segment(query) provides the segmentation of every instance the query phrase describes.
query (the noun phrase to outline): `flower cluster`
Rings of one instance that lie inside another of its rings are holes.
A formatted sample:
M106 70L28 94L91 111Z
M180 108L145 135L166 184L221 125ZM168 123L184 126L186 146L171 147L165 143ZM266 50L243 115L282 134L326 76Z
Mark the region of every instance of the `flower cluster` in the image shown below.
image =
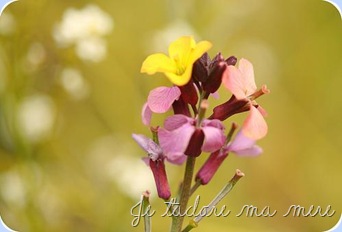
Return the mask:
M153 136L152 140L144 135L133 134L134 139L149 155L144 160L150 167L153 172L159 197L166 200L172 196L168 183L164 164L165 160L171 163L180 165L186 160L194 160L204 152L210 153L208 159L195 175L196 184L204 185L209 182L230 152L234 153L240 156L254 156L261 153L262 149L256 145L256 141L264 137L267 132L267 125L264 119L266 112L255 100L260 96L270 92L265 85L257 89L254 79L253 65L246 59L237 60L233 55L225 59L219 52L212 60L206 52L213 46L207 41L195 42L191 36L184 36L171 43L167 55L159 53L148 56L142 65L141 72L149 74L154 74L158 72L164 73L173 85L169 87L163 86L154 89L150 92L142 111L142 120L145 125L150 126ZM222 84L232 94L231 98L222 104L214 107L212 114L208 117L204 116L208 107L208 98L215 95ZM249 112L236 136L233 137L234 130L238 127L234 122L226 135L224 121L233 115L242 112ZM175 114L166 118L163 126L151 127L151 121L153 113L164 113L172 109Z

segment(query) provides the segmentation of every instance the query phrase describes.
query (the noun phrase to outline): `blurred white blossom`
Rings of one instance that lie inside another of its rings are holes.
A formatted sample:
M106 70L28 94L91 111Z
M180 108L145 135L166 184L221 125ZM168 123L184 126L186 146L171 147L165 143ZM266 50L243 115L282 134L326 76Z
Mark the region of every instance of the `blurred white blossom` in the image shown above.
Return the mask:
M133 155L136 151L132 149L128 142L119 137L113 136L107 136L100 138L93 143L90 149L90 153L87 157L87 169L92 171L91 176L101 174L100 178L101 180L106 179L109 181L114 182L120 191L133 199L139 199L143 191L150 190L152 193L152 197L157 196L155 189L156 189L152 173L149 167L138 157Z
M60 80L63 87L72 97L76 99L76 100L81 99L87 96L89 92L89 87L87 83L84 79L82 75L79 70L72 68L66 68L62 71L61 75L61 79Z
M0 35L8 35L12 34L15 30L15 21L13 15L9 13L3 12L0 18Z
M99 37L91 37L91 38L80 40L76 45L76 53L80 59L91 61L94 62L98 62L102 60L106 57L107 52L106 45L106 41L103 39Z
M46 58L46 53L45 49L41 43L35 42L30 45L30 46L27 53L27 60L28 64L27 65L31 70L34 69L43 62Z
M9 203L14 204L19 207L23 207L25 205L26 201L26 191L23 180L16 170L11 170L7 172L2 174L0 178L1 187L0 189L2 197L7 201L5 202L11 202Z
M106 55L106 41L102 37L109 34L112 31L114 23L110 15L101 10L98 6L91 4L79 10L72 8L70 8L65 11L61 22L55 27L53 35L57 43L62 46L76 45L76 53L81 59L96 62L101 61Z
M55 115L55 108L53 102L49 96L43 95L34 95L26 98L22 101L18 107L18 122L20 130L23 135L27 139L31 142L36 142L41 140L48 136L54 123Z

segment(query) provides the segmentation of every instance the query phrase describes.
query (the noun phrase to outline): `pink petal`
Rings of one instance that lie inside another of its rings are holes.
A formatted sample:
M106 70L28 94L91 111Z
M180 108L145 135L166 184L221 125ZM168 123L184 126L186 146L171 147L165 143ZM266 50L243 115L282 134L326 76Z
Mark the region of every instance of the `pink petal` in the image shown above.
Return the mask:
M237 134L232 142L228 144L228 148L227 149L232 152L237 153L240 151L248 149L255 145L255 140L254 140L250 138L245 136L243 132L240 130Z
M208 126L212 127L216 127L217 129L224 130L225 128L221 121L217 119L213 119L209 120L210 119L204 119L202 122L202 127L206 127Z
M244 83L243 76L240 70L234 66L228 66L223 74L222 81L223 85L229 90L230 90L235 97L239 100L246 98L247 95L246 95Z
M169 110L171 106L174 101L179 99L181 92L179 88L177 87L159 87L150 91L147 103L151 110L156 113L164 113Z
M194 119L188 117L184 115L178 114L171 116L166 119L164 123L164 128L167 130L172 131L181 127L186 124L190 125L194 125Z
M263 152L262 148L256 145L254 145L251 147L243 150L235 151L235 154L239 156L256 156L262 153Z
M246 137L256 140L263 138L267 133L268 129L268 127L262 115L255 107L251 105L248 117L246 119L242 127L242 131Z
M216 92L209 94L215 99L219 99L220 97L219 93L217 90Z
M205 139L203 144L202 149L205 152L213 152L221 148L223 145L225 141L225 137L223 133L224 127L220 121L218 120L204 120L202 124L202 131L203 131L205 135Z
M147 165L148 166L149 166L150 158L148 157L144 157L140 159Z
M182 153L173 153L166 156L167 161L173 164L179 165L183 164L187 157L187 156Z
M154 161L160 158L161 155L162 157L162 151L159 145L149 138L143 135L139 134L132 134L133 139L137 142L140 147L147 152L149 157Z
M195 130L195 127L192 126L187 124L184 124L184 125L175 130L171 131L166 130L162 128L158 128L158 136L160 145L166 156L167 157L172 157L176 156L180 153L184 153L189 143L191 137Z
M245 93L247 96L254 93L257 89L255 82L254 75L254 71L253 66L247 59L243 59L243 57L239 62L239 70L241 71L243 78Z
M141 115L142 117L142 121L144 125L149 126L151 121L152 116L152 112L150 108L146 102L143 106Z
M262 115L262 116L266 117L268 114L266 110L262 107L261 107L259 104L257 108L258 110Z

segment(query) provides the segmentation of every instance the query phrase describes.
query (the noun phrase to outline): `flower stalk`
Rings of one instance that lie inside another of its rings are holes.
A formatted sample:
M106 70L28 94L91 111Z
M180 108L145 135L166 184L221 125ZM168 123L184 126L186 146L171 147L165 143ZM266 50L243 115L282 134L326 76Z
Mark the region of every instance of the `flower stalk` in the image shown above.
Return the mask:
M150 206L149 200L150 192L148 190L143 193L143 195L142 206L144 218L144 224L145 232L151 232L151 218L148 213Z
M238 169L237 169L235 174L232 179L228 182L218 194L209 204L210 205L207 206L206 213L202 214L202 213L197 216L192 220L190 222L187 226L182 232L187 232L194 228L198 226L199 222L209 213L210 213L213 208L217 206L220 201L232 190L235 185L244 175L245 174Z
M189 155L187 159L183 182L180 194L179 205L179 215L173 215L172 222L171 232L177 232L181 231L182 226L184 218L186 209L190 196L190 192L191 186L194 170L195 165L196 157L190 156Z

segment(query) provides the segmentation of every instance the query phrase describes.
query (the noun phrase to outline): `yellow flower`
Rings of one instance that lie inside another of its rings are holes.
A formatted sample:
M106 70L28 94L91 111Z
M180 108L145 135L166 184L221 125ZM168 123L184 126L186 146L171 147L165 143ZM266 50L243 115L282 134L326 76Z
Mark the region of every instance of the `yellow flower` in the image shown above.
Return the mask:
M169 51L169 57L164 54L160 53L153 54L147 57L143 63L141 68L141 72L151 75L157 72L161 72L165 74L169 79L172 83L178 86L182 86L188 83L191 77L193 64L198 59L207 51L211 48L212 44L207 41L202 41L196 44L192 36L183 36L178 39L170 44L168 51Z

